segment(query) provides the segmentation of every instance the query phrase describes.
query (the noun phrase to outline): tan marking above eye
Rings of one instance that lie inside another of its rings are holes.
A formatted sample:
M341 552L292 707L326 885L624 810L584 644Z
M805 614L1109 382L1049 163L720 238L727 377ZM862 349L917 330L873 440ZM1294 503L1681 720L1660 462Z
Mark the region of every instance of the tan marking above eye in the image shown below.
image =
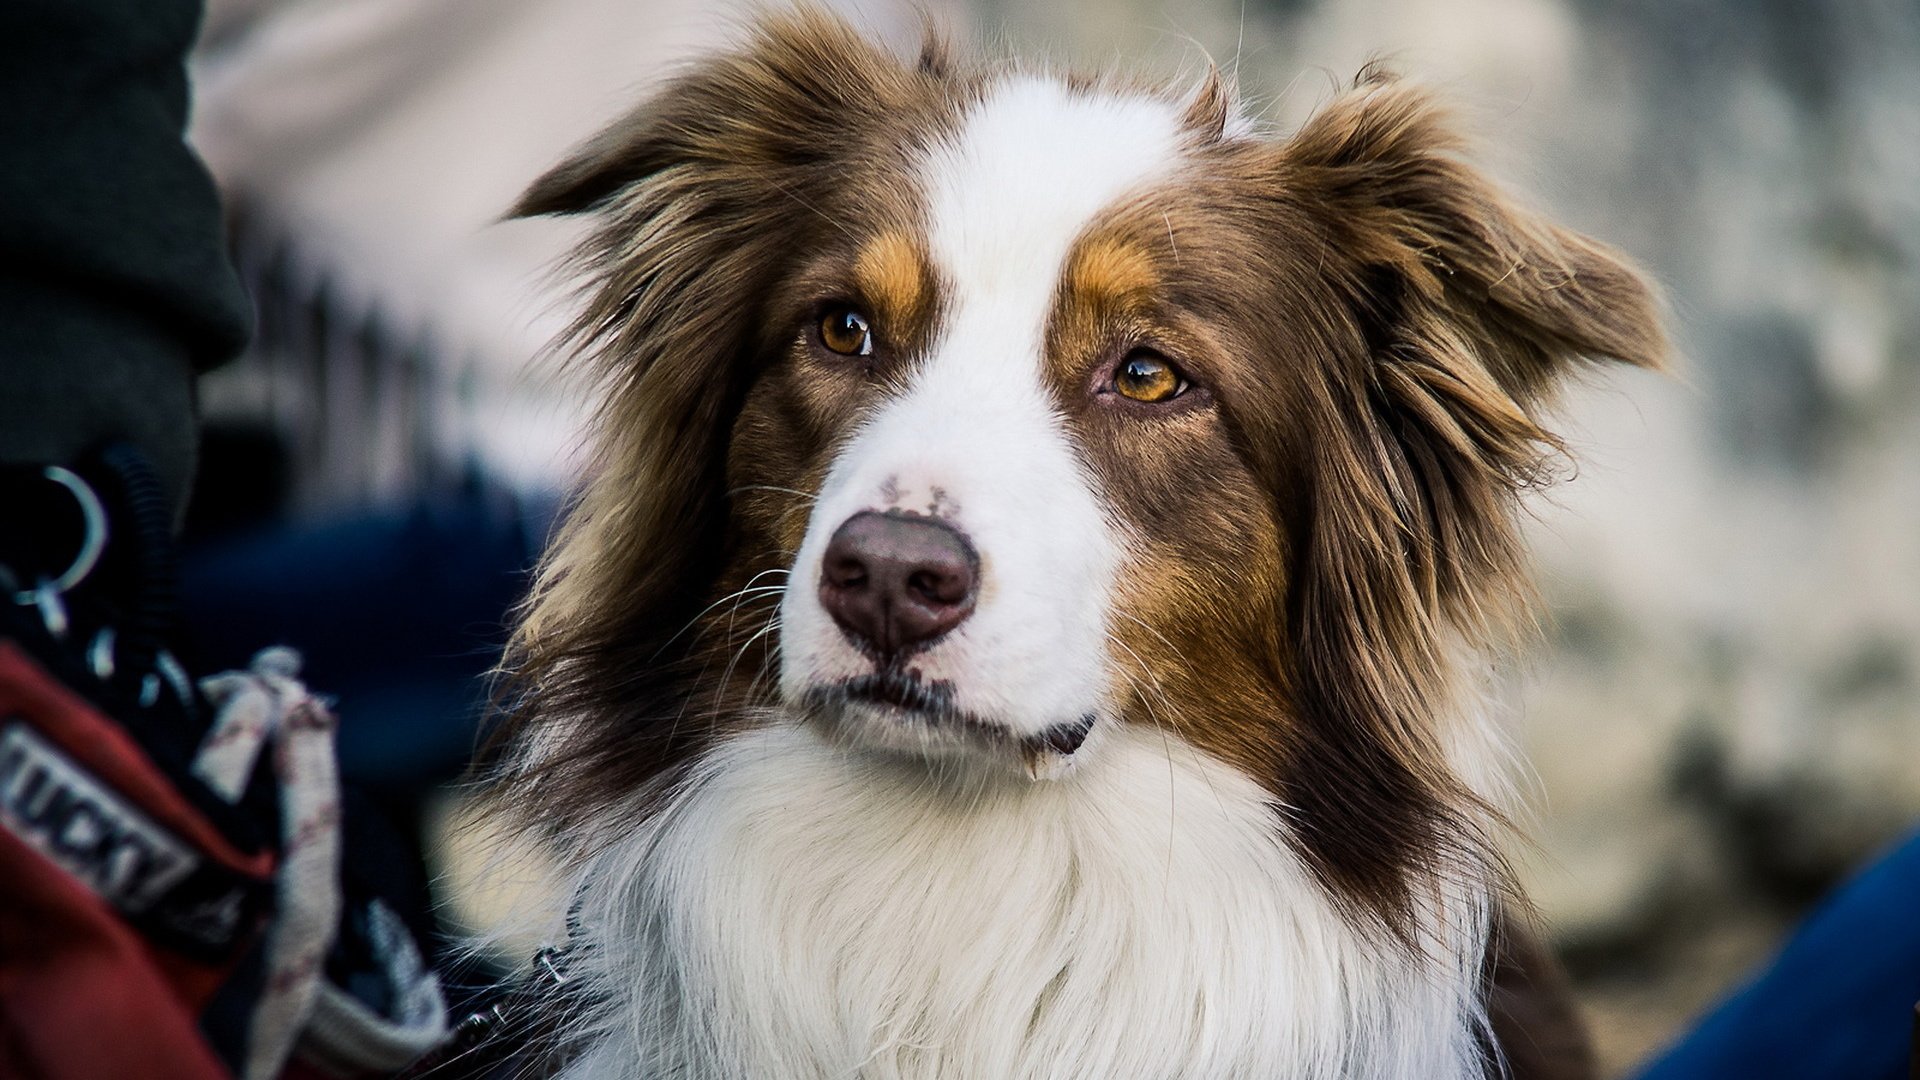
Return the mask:
M1157 284L1159 279L1151 258L1142 248L1110 238L1098 238L1087 243L1077 252L1069 269L1068 288L1074 293L1084 297L1130 297L1149 293Z
M1154 353L1146 351L1137 351L1128 355L1114 372L1113 389L1125 397L1142 403L1155 404L1170 401L1186 391L1190 384L1170 362Z
M834 353L849 356L870 356L873 352L873 339L870 322L864 314L850 306L836 305L822 313L818 326L819 339L824 346Z
M858 293L874 305L876 310L892 323L909 322L919 318L926 299L926 269L915 243L904 233L892 231L879 234L867 242L859 252L854 269Z

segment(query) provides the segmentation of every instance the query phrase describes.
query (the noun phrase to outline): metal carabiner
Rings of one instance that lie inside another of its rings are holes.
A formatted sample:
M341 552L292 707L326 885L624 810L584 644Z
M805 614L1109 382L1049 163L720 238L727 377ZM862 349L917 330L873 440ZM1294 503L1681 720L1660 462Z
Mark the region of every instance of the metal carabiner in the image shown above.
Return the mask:
M45 610L48 596L54 599L78 585L93 571L106 546L108 535L107 511L98 496L81 477L64 467L48 466L41 472L44 478L67 489L79 505L83 518L85 529L79 550L66 570L51 579L42 578L35 588L15 591L15 603L22 606L39 605Z
M105 507L89 484L71 470L58 466L47 466L42 471L43 478L64 487L79 505L84 524L84 531L79 550L70 564L62 573L52 578L40 577L32 589L19 589L15 581L14 601L17 605L38 607L43 624L53 638L63 639L69 627L68 613L61 596L86 579L96 566L106 546L108 535L108 525Z

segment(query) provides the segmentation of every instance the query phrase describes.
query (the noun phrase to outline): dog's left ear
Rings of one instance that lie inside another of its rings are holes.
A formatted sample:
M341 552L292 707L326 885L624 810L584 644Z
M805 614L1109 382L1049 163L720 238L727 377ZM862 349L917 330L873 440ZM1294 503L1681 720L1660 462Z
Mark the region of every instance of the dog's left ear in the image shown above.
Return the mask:
M1561 378L1585 361L1608 359L1650 369L1662 367L1667 350L1655 291L1623 255L1525 209L1460 155L1463 140L1429 93L1371 70L1281 146L1284 182L1318 218L1331 256L1325 273L1343 293L1362 346L1334 375L1340 417L1361 419L1360 425L1331 421L1353 445L1355 468L1321 472L1343 488L1322 502L1353 501L1355 514L1380 514L1377 556L1402 566L1385 580L1407 582L1418 595L1416 620L1435 619L1473 623L1496 579L1513 579L1517 540L1510 519L1518 490L1536 482L1541 461L1560 444L1540 423L1541 407Z
M1449 769L1437 720L1453 708L1455 649L1462 641L1482 645L1509 625L1524 594L1517 512L1520 492L1538 481L1559 442L1541 423L1543 406L1559 379L1588 359L1610 359L1652 369L1662 365L1665 348L1654 291L1622 255L1524 209L1461 157L1462 140L1429 95L1374 71L1272 150L1274 199L1309 219L1319 246L1310 270L1339 316L1316 347L1322 374L1299 422L1313 442L1294 528L1298 561L1287 614L1297 666L1298 774L1340 778L1331 795L1304 783L1289 794L1321 874L1402 927L1414 886L1405 875L1407 863L1432 858L1496 863L1476 794Z
M1368 69L1352 88L1312 118L1284 147L1289 181L1335 212L1326 217L1334 248L1371 272L1362 301L1380 346L1414 345L1429 349L1468 348L1505 392L1526 406L1576 360L1602 358L1648 368L1662 367L1666 349L1655 292L1622 254L1522 207L1461 156L1464 140L1432 95L1379 69ZM1435 331L1465 338L1457 343L1431 340Z

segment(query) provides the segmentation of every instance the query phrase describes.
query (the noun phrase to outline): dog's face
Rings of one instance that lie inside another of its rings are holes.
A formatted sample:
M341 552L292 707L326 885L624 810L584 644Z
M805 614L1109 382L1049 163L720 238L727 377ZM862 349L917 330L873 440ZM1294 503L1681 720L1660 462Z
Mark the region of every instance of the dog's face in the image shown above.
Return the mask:
M1287 140L1253 135L1211 80L1192 100L1138 87L958 68L935 51L904 64L819 15L771 22L749 47L685 78L529 191L522 212L601 211L602 226L582 258L596 284L579 329L609 382L601 467L549 563L517 645L542 784L560 815L588 814L672 775L730 729L800 721L854 750L936 763L930 771L1048 782L1095 758L1114 725L1152 725L1174 745L1215 756L1266 784L1308 860L1332 889L1392 919L1415 868L1473 840L1458 814L1473 798L1444 749L1449 652L1486 634L1517 579L1512 506L1552 440L1532 419L1545 390L1579 356L1657 363L1661 345L1645 286L1609 252L1517 209L1455 156L1454 140L1421 94L1370 78Z
M1236 572L1235 562L1276 563L1278 535L1250 469L1232 448L1214 375L1246 346L1209 331L1207 314L1177 306L1168 285L1174 254L1155 184L1173 179L1199 141L1174 106L1154 98L1077 94L1048 79L1014 78L984 88L934 144L912 154L892 185L904 204L877 221L837 212L848 233L795 278L780 318L792 341L749 391L733 442L736 488L788 487L817 496L804 514L767 499L758 548L794 552L780 607L780 697L854 745L1050 776L1095 750L1101 724L1149 707L1161 674L1144 658L1165 653L1170 614L1144 611L1158 583L1186 579L1173 593L1191 606L1266 586ZM1236 533L1193 543L1187 526L1226 516Z

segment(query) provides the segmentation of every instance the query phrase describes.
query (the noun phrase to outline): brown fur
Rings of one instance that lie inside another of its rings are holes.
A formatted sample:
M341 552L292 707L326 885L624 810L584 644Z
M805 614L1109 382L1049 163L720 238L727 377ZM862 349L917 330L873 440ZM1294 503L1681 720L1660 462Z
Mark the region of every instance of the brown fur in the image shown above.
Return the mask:
M1137 709L1266 781L1325 884L1402 933L1419 875L1452 864L1497 865L1484 808L1448 767L1437 722L1453 709L1452 658L1458 648L1489 645L1517 613L1523 582L1516 519L1519 493L1536 483L1558 442L1537 421L1556 379L1585 357L1657 366L1664 349L1650 291L1621 258L1520 208L1458 157L1459 140L1426 94L1371 72L1287 142L1217 144L1192 178L1147 195L1081 244L1058 315L1051 360L1073 371L1107 340L1152 340L1224 404L1122 435L1098 427L1127 420L1080 407L1077 381L1063 375L1063 402L1108 493L1156 555L1122 581L1121 665L1136 686Z
M1665 352L1651 290L1621 256L1523 209L1462 159L1454 128L1425 93L1372 70L1287 140L1226 138L1230 95L1211 77L1185 112L1196 149L1182 175L1120 207L1083 238L1068 262L1047 341L1047 379L1091 471L1142 551L1117 582L1116 681L1131 687L1122 722L1160 724L1266 784L1291 839L1334 897L1416 948L1412 901L1441 874L1499 871L1489 808L1454 771L1445 747L1458 650L1486 647L1512 626L1525 595L1516 512L1559 445L1540 420L1558 380L1586 359L1658 367ZM599 212L600 224L578 261L590 284L575 338L605 387L597 468L544 567L507 661L510 706L500 739L523 750L499 789L503 802L572 837L638 790L658 790L716 737L766 701L772 613L784 574L836 447L864 414L905 381L939 329L941 283L904 223L919 220L907 170L924 140L952 125L984 81L931 38L917 64L900 63L825 16L803 11L766 22L748 46L677 81L532 187L517 213ZM1143 342L1189 373L1198 389L1163 408L1098 394L1105 372ZM876 355L860 363L824 353L808 334L824 297L874 314Z
M593 475L543 565L505 663L507 710L494 742L505 747L546 739L565 748L519 765L499 789L503 805L529 812L556 836L580 831L612 804L683 766L736 716L764 656L737 657L772 608L764 595L705 610L790 553L805 522L805 499L769 489L818 483L805 467L781 476L788 484L740 485L761 458L824 463L824 450L846 419L818 386L778 395L761 383L762 415L743 423L741 409L801 312L792 308L806 253L853 260L858 236L915 214L903 201L907 131L940 128L965 93L931 61L910 70L821 13L804 10L763 23L748 47L677 80L536 183L514 208L515 215L598 212L600 224L576 260L590 287L571 339L603 388Z

